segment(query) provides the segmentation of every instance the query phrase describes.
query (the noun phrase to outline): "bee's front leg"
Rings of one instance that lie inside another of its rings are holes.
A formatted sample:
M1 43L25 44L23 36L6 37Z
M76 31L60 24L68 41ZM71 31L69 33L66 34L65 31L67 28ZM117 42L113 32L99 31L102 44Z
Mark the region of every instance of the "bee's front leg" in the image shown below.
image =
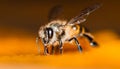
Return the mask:
M63 46L61 38L59 41L59 44L60 54L64 53L63 52Z
M48 50L47 46L44 46L44 55L48 55Z
M78 48L79 52L82 52L82 48L79 42L76 37L74 37L68 40L69 41L75 40L75 42Z

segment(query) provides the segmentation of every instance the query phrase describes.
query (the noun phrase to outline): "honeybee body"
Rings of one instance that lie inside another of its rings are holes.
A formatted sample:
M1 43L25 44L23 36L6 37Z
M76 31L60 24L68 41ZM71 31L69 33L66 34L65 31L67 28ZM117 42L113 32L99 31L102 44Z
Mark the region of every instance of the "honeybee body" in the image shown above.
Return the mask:
M62 43L67 42L69 42L67 41L73 37L77 37L83 34L84 32L85 34L85 28L83 27L79 24L71 25L73 24L64 25L68 23L65 21L59 20L55 20L57 21L53 21L49 24L45 26L48 28L54 29L52 30L54 31L52 35L53 35L47 44L50 45L51 43L51 45L58 41L58 38L60 38L62 42ZM41 31L38 33L41 34ZM54 24L54 22L55 22L55 23ZM64 22L64 23L63 24L63 22ZM43 33L43 35L44 35L44 34ZM44 38L44 37L43 36L43 38Z
M77 37L81 37L79 36L87 38L89 41L91 46L97 46L97 44L93 38L93 37L90 33L86 32L86 29L82 26L79 24L85 21L87 20L84 18L84 17L89 15L90 13L100 7L98 6L100 5L96 4L94 5L83 10L82 10L81 14L73 18L69 21L68 22L63 20L54 20L50 21L47 25L40 27L40 30L38 32L39 37L41 38L44 45L44 54L47 54L48 52L48 46L52 46L52 52L54 49L54 45L55 47L57 43L59 45L60 53L62 53L63 45L63 43L72 41L73 40L74 40L77 46L79 51L81 52L82 50L82 48L77 38Z

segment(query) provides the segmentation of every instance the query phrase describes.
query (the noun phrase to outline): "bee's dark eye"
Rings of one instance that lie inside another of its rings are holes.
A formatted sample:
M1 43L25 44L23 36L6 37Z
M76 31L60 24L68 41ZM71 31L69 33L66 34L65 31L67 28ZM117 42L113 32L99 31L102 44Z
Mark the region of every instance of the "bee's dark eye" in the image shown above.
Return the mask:
M46 28L45 33L46 34L48 38L52 38L53 36L53 29L51 28Z

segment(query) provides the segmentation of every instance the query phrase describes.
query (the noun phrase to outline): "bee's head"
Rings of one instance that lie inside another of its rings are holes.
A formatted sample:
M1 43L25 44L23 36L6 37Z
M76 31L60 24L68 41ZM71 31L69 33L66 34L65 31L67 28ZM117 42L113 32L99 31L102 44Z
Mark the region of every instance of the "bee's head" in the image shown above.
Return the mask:
M49 43L50 40L53 36L53 29L49 27L47 28L42 29L39 31L39 35L42 39L44 43L45 44Z

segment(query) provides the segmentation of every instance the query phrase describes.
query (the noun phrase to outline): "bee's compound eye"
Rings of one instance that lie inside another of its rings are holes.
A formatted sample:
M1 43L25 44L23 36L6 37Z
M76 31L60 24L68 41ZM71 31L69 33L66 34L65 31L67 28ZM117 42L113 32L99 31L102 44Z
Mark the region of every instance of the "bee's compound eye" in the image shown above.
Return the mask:
M75 25L73 26L72 27L73 30L77 30L77 28Z
M52 38L53 36L53 29L51 28L46 28L46 33L48 37L48 38Z

